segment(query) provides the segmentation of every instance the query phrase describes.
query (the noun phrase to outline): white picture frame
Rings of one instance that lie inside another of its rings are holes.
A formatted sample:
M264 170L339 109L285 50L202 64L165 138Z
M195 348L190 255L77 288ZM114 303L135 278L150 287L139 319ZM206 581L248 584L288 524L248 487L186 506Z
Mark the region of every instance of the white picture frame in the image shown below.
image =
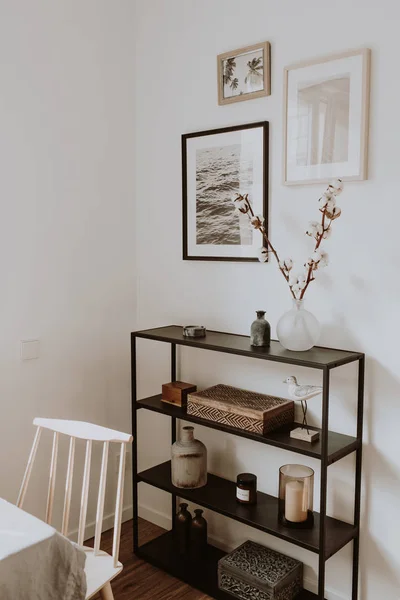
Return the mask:
M305 61L284 68L283 181L284 185L295 185L328 182L333 178L340 178L346 181L358 181L368 179L368 147L370 70L371 50L364 48L309 61Z

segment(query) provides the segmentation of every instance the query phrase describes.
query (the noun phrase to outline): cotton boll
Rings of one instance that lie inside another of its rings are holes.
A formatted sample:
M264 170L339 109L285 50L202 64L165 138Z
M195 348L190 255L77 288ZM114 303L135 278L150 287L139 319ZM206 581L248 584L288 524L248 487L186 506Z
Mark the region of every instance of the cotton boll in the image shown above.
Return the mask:
M336 200L333 196L327 203L325 208L327 212L331 213L333 212L336 205Z
M240 213L245 214L250 210L247 193L245 196L239 194L235 194L237 195L231 199L234 205L236 210Z
M268 260L268 252L267 248L263 247L259 249L258 249L257 253L258 257L258 260L263 263L267 262Z
M324 209L325 208L328 201L332 198L332 193L328 190L324 192L322 196L319 200L318 202L319 202L320 209Z
M329 191L336 196L340 194L343 190L343 181L340 179L335 179L333 180L332 180L328 187Z
M306 233L307 235L312 237L316 235L318 229L319 223L316 221L310 221L307 228Z
M324 251L322 251L321 254L321 258L318 265L320 268L324 268L328 266L329 262L329 258L328 254Z
M326 215L329 219L334 220L340 217L341 213L341 211L340 207L335 206L332 211L326 211Z
M297 275L291 274L289 276L289 284L290 286L297 285L298 283L298 279Z
M325 239L329 239L331 236L332 231L330 227L329 229L324 230L323 237Z
M262 226L264 222L264 220L261 215L257 215L257 216L252 217L250 221L251 226L255 229L260 229Z
M314 262L318 262L320 261L322 256L322 252L318 249L314 251L311 257L311 260Z
M285 258L284 263L285 266L288 271L290 271L291 270L293 266L293 262L291 258Z

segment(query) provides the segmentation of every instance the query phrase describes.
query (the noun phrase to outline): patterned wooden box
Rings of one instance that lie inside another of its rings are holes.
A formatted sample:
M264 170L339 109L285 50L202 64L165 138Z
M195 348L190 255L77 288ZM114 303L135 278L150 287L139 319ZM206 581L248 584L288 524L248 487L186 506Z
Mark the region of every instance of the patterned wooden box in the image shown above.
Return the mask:
M294 421L294 402L277 397L265 395L220 384L198 392L188 394L187 412L192 415L241 429L257 433L264 434Z
M303 588L303 563L274 551L252 541L248 541L220 560L218 566L218 583L220 589L227 592L236 598L243 600L293 600Z

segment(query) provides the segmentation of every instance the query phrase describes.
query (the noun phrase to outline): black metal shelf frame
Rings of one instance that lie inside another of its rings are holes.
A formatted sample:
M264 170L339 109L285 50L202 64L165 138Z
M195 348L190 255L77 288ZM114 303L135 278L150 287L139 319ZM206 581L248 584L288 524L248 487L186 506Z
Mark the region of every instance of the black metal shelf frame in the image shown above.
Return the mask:
M304 598L325 599L325 580L326 560L352 539L353 541L352 600L358 599L361 492L362 462L362 449L365 355L361 353L318 347L306 352L292 352L284 350L278 342L272 341L270 349L251 348L249 337L219 332L208 332L206 338L190 339L183 337L181 326L169 326L150 330L132 332L131 337L132 415L133 451L133 533L135 553L170 573L216 598L226 598L215 587L215 580L206 578L201 586L196 577L183 577L179 569L162 549L170 537L161 536L159 546L156 541L141 548L138 543L138 484L141 480L171 492L172 500L171 514L174 527L178 493L185 497L177 488L165 484L165 476L157 479L161 465L144 473L138 473L137 466L138 441L137 436L137 410L143 408L166 414L171 417L171 444L176 441L176 419L184 419L194 422L200 422L180 410L162 409L156 396L142 401L137 400L136 338L139 338L171 343L171 382L177 379L177 367L176 346L181 345L318 369L322 370L323 376L321 444L318 453L299 446L293 448L286 438L256 439L256 441L293 451L320 459L321 465L320 506L318 542L313 541L311 550L319 554L318 595L304 591ZM335 367L358 361L358 375L357 430L355 439L348 437L348 442L334 453L330 444L331 435L340 436L329 431L329 407L330 371ZM328 466L351 452L356 452L354 518L352 526L330 518L326 515L327 501ZM307 544L283 534L281 530L265 526L253 519L242 516L194 493L189 499L218 512L306 548ZM203 425L252 439L255 437L204 420ZM334 544L335 528L331 525L335 520L343 539ZM346 525L351 529L343 538L343 529ZM214 562L210 571L217 569ZM210 556L216 556L213 548Z

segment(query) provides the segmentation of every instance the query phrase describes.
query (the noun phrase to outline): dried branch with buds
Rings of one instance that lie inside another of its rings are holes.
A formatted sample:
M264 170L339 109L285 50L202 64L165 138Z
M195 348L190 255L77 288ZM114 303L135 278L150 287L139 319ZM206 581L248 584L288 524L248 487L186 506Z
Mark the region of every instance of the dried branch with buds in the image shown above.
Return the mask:
M343 191L343 183L341 179L335 179L328 187L319 200L319 210L322 216L320 221L310 221L306 234L316 240L313 252L304 265L304 271L298 274L293 274L293 261L289 257L281 261L277 252L268 237L263 218L259 215L254 214L248 195L237 194L233 201L236 211L240 214L246 214L250 221L250 225L261 233L265 244L259 251L258 259L262 262L267 262L270 251L274 256L281 272L288 284L293 298L302 300L310 283L315 280L315 271L328 265L328 254L320 247L323 240L329 238L331 234L331 228L333 221L341 216L341 210L336 204L336 197Z

